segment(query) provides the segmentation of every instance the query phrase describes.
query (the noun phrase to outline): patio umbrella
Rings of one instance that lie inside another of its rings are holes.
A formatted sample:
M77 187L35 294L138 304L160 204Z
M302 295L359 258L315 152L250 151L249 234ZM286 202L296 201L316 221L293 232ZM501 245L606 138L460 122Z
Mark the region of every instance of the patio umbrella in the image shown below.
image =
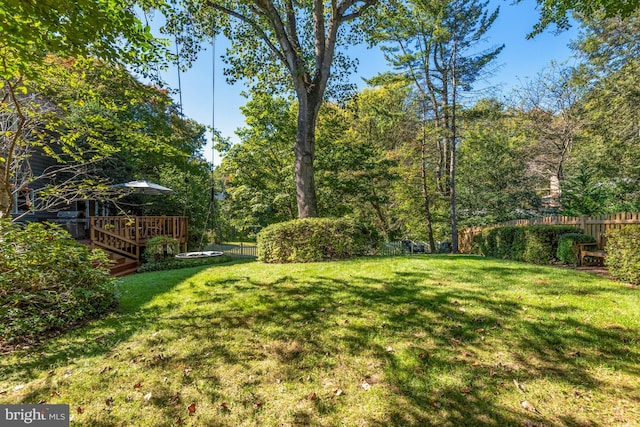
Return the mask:
M113 185L112 188L124 188L130 190L131 192L144 194L151 195L162 195L169 194L173 193L173 190L158 184L152 183L145 180L137 180Z

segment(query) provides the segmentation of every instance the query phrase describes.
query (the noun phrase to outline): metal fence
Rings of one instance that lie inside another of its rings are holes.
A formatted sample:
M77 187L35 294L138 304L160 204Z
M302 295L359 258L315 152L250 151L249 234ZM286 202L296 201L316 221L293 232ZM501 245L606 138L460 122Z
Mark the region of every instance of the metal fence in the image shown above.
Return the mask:
M221 251L228 255L235 257L252 258L257 258L257 247L255 243L245 243L242 242L238 243L231 243L213 244L208 246L205 250L216 251Z

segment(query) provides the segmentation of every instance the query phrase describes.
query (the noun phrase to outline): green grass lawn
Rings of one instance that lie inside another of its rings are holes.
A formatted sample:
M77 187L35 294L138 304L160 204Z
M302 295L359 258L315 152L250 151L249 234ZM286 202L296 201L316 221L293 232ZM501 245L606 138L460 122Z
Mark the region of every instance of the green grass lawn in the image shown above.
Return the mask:
M99 426L281 426L430 426L494 425L499 426L640 426L640 290L585 273L467 256L414 256L313 264L269 265L253 262L141 274L125 278L121 286L121 303L118 312L50 341L42 348L3 356L0 365L0 403L66 403L70 405L74 425Z

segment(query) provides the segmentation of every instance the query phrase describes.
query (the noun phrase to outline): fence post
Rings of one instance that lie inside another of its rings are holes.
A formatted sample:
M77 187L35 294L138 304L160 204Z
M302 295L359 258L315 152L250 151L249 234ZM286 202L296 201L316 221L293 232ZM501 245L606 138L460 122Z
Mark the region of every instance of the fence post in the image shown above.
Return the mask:
M580 222L582 230L583 233L586 234L586 224L588 216L589 215L582 215L580 218Z

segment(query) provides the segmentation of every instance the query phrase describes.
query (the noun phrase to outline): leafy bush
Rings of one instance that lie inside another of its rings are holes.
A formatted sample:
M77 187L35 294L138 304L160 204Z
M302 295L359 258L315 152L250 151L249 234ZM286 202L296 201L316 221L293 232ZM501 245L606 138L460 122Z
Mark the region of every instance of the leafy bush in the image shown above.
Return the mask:
M109 260L101 250L90 251L88 247L77 242L67 232L52 224L31 223L22 228L5 220L0 222L0 342L10 343L38 336L48 331L65 329L77 322L103 314L115 305L115 280L110 277L108 270Z
M577 265L579 261L579 250L578 243L596 243L595 237L580 233L568 233L560 236L558 243L557 256L556 255L558 261L564 264L573 265Z
M637 285L640 284L640 225L631 225L620 229L610 231L607 235L607 240L606 249L608 254L605 260L605 264L608 268L610 274L617 279Z
M148 240L143 256L143 257L146 262L160 262L166 259L173 259L174 256L179 253L179 249L180 245L178 240L170 237L161 236L157 236Z
M274 224L262 230L258 235L257 243L258 259L267 263L309 262L351 258L368 254L377 247L379 238L375 230L351 219L343 218L307 218Z
M163 261L146 263L139 267L137 271L141 273L143 272L160 271L176 269L210 265L215 265L230 262L232 258L227 255L223 255L221 256L205 258L185 259L168 258Z
M580 233L575 227L563 226L507 226L486 228L478 235L474 236L472 243L472 249L473 253L491 257L516 260L537 264L547 264L555 258L560 236L567 233Z

